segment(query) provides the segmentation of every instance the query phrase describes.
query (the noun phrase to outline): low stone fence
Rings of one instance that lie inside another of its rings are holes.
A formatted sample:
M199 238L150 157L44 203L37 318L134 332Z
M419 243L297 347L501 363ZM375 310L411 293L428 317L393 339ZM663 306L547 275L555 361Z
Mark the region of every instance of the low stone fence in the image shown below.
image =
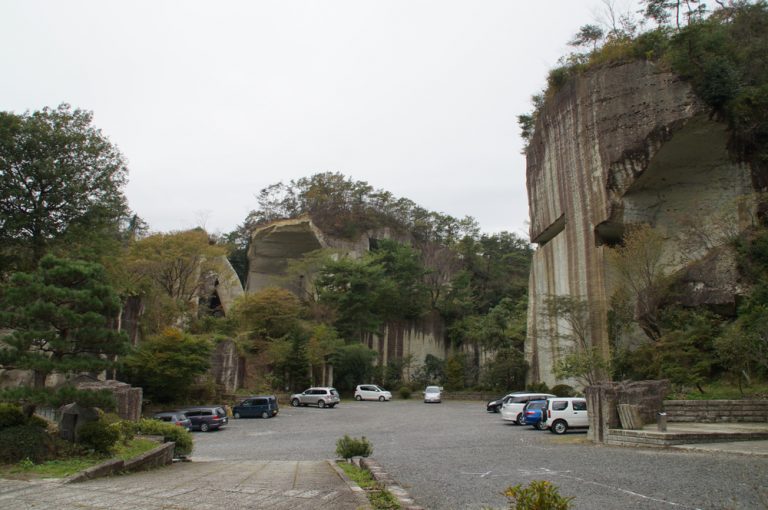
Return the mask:
M768 422L768 400L665 400L663 403L668 422L726 423L749 422Z

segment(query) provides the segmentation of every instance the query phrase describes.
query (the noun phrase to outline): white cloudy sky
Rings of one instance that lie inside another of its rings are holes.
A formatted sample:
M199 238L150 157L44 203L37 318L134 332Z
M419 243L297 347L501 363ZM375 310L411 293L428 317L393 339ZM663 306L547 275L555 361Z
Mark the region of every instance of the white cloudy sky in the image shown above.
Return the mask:
M334 170L411 200L424 207L456 216L474 216L486 232L511 231L527 234L526 167L515 117L530 110L530 95L542 89L548 69L553 67L580 25L593 22L601 6L600 0L492 0L206 1L0 0L0 110L23 112L65 102L94 112L94 123L119 147L129 161L130 181L126 191L131 208L148 221L153 230L179 230L204 223L208 231L230 232L256 205L255 196L265 185Z

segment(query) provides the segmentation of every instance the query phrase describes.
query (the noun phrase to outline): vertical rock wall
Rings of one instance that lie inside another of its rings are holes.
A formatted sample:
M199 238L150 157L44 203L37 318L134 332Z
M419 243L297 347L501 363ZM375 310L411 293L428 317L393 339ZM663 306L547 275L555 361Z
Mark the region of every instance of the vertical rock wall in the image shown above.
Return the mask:
M608 354L607 311L615 285L605 258L609 247L618 243L627 227L644 223L651 225L665 237L665 255L673 270L709 256L712 246L684 247L696 222L704 228L726 213L733 213L737 225L748 220L750 208L737 205L740 198L752 192L749 168L732 162L726 149L727 135L724 126L710 119L708 112L686 83L648 62L635 62L594 69L571 81L542 108L527 154L527 182L531 223L531 240L538 245L531 268L526 356L531 365L529 377L532 382L542 381L552 385L558 382L553 373L553 366L570 347L562 338L570 333L564 323L548 317L544 310L548 296L565 295L589 302L592 343ZM712 288L722 288L725 282L707 282ZM732 292L722 298L734 300Z

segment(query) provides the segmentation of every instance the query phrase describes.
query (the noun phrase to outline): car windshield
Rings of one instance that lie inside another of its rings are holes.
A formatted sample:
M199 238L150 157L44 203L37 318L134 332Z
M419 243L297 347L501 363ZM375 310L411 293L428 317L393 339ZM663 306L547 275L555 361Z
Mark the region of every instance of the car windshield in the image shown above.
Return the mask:
M436 393L440 391L439 387L433 386L429 386L426 388L426 392L431 393Z

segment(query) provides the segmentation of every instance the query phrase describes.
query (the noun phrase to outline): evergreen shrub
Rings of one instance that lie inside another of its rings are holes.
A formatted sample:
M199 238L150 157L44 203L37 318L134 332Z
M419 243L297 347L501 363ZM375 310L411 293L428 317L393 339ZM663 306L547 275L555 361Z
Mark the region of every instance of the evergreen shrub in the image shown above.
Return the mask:
M32 425L18 425L4 428L0 430L0 463L16 463L25 459L38 463L51 459L55 457L54 439L42 428Z
M98 420L84 424L78 431L78 443L99 453L104 454L109 454L114 446L120 438L120 434L118 430L113 428L103 420Z
M165 442L175 442L174 455L178 457L190 454L193 448L193 439L191 434L184 428L168 423L157 420L146 419L142 419L133 424L135 433L146 435L157 435L162 436Z
M344 437L337 441L336 453L340 457L348 460L355 456L366 457L370 456L373 452L373 448L370 442L363 435L360 439L352 438L345 433Z
M0 429L22 425L26 423L26 419L20 407L17 405L6 403L0 403Z

